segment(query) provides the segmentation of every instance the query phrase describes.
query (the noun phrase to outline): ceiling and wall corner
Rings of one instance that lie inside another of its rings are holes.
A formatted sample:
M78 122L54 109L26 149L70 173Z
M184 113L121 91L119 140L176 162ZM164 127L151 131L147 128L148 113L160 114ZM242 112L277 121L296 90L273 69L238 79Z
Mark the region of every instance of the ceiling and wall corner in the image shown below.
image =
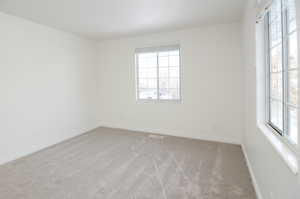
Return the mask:
M9 14L17 16L45 25L77 34L94 39L103 39L123 37L150 33L170 31L206 25L228 23L240 21L242 14L242 9L246 0L187 0L151 0L130 0L126 1L122 0L42 0L28 0L24 1L14 0L0 0L0 11Z

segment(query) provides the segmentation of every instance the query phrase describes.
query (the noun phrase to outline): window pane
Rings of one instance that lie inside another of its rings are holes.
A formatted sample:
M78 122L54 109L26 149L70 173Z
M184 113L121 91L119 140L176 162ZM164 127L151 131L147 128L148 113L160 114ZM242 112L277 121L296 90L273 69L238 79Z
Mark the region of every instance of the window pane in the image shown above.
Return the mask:
M288 33L291 33L296 30L297 26L296 23L296 19L293 20L288 23L288 31L287 29Z
M148 79L148 88L155 88L156 90L157 86L157 79Z
M295 30L296 28L296 10L295 1L297 0L285 0L285 8L287 11L287 17L288 29L288 33L289 33Z
M177 100L181 98L180 97L179 89L169 89L169 99Z
M179 100L180 98L179 89L168 89L162 88L164 89L160 89L159 95L161 100Z
M298 120L297 115L298 110L294 108L290 107L288 109L288 130L287 135L286 135L291 142L295 144L297 144L298 134Z
M156 67L157 65L157 57L151 57L153 58L148 58L147 61L147 66L150 67Z
M165 88L161 88L159 92L159 98L163 100L165 100L169 99L169 89Z
M146 58L142 58L139 56L138 62L138 66L139 68L143 67L147 67L147 62Z
M179 56L179 50L174 50L176 51L172 51L160 53L159 54L159 97L161 100L178 99L179 99L179 86L180 88L179 81L179 75L180 77L179 70L180 65Z
M139 99L157 99L157 89L139 89Z
M139 88L148 88L148 83L147 79L139 79Z
M174 77L179 77L179 67L170 67L169 70L169 75L171 78Z
M167 67L169 64L169 60L168 56L159 56L159 66L162 67Z
M164 52L159 52L159 56L168 56L169 54L169 52L167 51L162 51Z
M157 65L157 58L156 53L142 53L138 55L138 59L139 63L138 67L140 68L151 67L156 67Z
M179 50L175 50L177 51L170 51L169 54L171 56L179 56Z
M282 28L281 17L277 17L270 25L270 41L271 47L273 47L280 43L282 39Z
M283 88L282 73L280 72L278 73L271 73L270 80L271 78L270 85L271 83L270 88L270 95L271 97L276 99L281 100L283 99L282 95L283 91L282 93Z
M157 68L139 68L139 78L157 78Z
M272 72L282 71L282 45L277 45L279 46L272 48L274 49L271 49L270 57L271 71Z
M139 73L138 76L140 78L147 78L147 71L142 69L142 68L137 69L139 70L138 73Z
M270 23L274 21L276 18L280 18L281 16L281 0L274 0L271 7L270 14Z
M283 129L283 111L282 102L271 100L270 113L270 120L273 125L277 128L282 131Z
M143 59L144 58L149 58L156 57L156 53L150 52L152 53L141 53L139 54L139 58Z
M169 88L169 83L168 78L161 78L163 79L159 79L159 86L160 90L162 88Z
M288 40L289 50L288 48L288 53L289 57L288 55L289 68L297 68L298 66L298 57L297 40L297 32L293 33L293 34L289 36Z
M169 72L168 67L160 67L159 70L159 77L162 78L168 78L169 74Z
M169 88L173 88L174 89L179 88L179 79L175 78L171 78L170 80L169 78Z
M179 66L179 56L169 56L169 66Z
M298 102L298 74L297 70L293 70L288 72L288 99L289 103L293 104L293 105L297 106Z
M157 79L139 79L139 88L151 88L156 89L157 87Z

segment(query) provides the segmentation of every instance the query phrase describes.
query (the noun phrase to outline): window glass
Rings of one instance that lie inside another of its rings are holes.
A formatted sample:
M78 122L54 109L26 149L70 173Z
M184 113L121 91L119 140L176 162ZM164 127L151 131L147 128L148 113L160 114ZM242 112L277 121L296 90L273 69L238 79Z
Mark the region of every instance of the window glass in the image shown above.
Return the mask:
M297 144L298 134L298 52L297 39L296 14L295 0L274 0L266 19L268 38L268 54L269 67L267 75L267 79L269 80L268 97L268 123L277 131L283 136L287 138L292 144Z
M138 100L180 100L180 53L179 48L174 48L173 46L171 50L164 50L169 48L162 47L162 49L158 48L155 50L152 48L148 50L152 52L141 52L136 53L137 65L137 83L138 81L137 90L137 96ZM147 49L143 49L143 51L147 51Z

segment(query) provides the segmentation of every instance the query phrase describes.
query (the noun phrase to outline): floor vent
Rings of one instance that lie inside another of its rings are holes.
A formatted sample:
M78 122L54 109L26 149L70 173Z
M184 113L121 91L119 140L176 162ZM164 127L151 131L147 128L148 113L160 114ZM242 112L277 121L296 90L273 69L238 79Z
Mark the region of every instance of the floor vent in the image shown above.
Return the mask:
M149 138L156 139L164 139L165 136L160 135L156 135L152 134L148 136Z

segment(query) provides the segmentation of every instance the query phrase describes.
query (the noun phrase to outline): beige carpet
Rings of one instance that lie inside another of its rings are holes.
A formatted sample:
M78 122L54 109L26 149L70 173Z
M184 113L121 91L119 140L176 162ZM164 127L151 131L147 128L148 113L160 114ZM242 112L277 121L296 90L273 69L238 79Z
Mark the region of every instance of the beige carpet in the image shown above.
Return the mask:
M240 146L220 143L164 136L166 137L121 130L104 128L100 128L93 131L24 158L11 162L0 167L0 199L147 199L251 199L256 199L255 194L247 167Z

